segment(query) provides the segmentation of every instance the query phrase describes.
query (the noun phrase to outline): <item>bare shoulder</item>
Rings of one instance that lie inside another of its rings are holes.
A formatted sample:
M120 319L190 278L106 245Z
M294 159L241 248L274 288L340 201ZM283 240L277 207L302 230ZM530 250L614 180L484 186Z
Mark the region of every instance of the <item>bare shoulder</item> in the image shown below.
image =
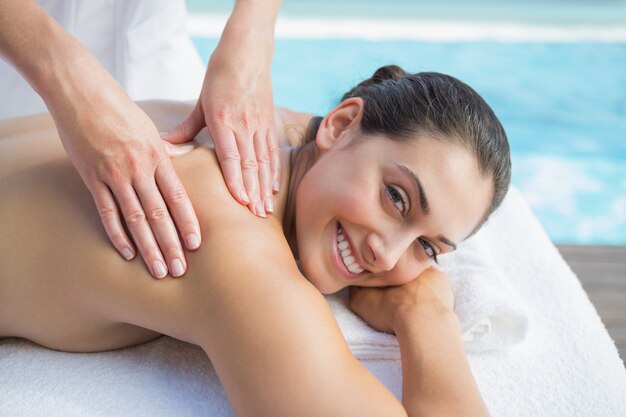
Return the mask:
M314 115L308 113L300 112L277 106L275 109L275 127L277 136L281 146L296 146L300 144L310 120Z

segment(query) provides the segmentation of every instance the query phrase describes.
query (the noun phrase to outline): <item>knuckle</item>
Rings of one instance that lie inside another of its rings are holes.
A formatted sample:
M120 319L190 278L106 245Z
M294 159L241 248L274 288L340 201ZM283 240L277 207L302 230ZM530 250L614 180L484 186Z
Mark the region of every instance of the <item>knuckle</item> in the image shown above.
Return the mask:
M257 158L258 163L265 164L269 164L270 161L270 157L268 152L259 152Z
M270 154L273 153L279 153L280 151L280 149L278 145L273 142L275 141L271 141L271 142L268 146L268 150Z
M258 170L258 164L257 160L249 158L247 158L241 161L241 163L242 169L247 170L254 170L254 171Z
M104 207L99 207L98 210L100 216L102 220L111 220L116 218L117 212L116 208L109 206L102 206Z
M216 122L220 124L224 124L228 119L228 112L223 108L220 109L213 113L213 117L212 117Z
M247 113L243 113L236 117L235 121L236 125L246 130L250 127L251 123L251 119L249 115Z
M144 222L146 218L145 213L141 210L135 210L131 212L125 217L125 219L126 223L131 227L139 225Z
M180 188L177 188L172 191L169 194L168 198L168 202L175 205L182 205L186 203L188 197L184 189Z
M222 160L225 162L232 162L241 163L241 157L237 151L233 150L226 150L224 153Z
M153 162L157 162L163 159L164 155L163 151L163 147L158 147L154 146L156 147L151 147L148 154L151 161ZM133 163L133 168L135 172L140 172L145 164L139 160L135 160Z
M118 162L113 158L108 159L100 160L95 164L94 170L97 178L107 179L112 182L116 183L120 182L123 177L122 170Z
M161 207L150 210L147 215L150 223L159 223L169 219L169 212L164 208Z

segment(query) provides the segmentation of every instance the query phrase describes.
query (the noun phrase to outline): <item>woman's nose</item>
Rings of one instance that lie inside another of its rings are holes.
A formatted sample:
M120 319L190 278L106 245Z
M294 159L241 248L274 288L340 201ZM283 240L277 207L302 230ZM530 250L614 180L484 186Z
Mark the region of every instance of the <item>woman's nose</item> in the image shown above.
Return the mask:
M404 242L408 238L399 236L389 236L387 237L380 234L372 233L367 236L365 240L370 250L370 263L376 268L376 272L380 272L389 271L394 268L408 247L408 243Z

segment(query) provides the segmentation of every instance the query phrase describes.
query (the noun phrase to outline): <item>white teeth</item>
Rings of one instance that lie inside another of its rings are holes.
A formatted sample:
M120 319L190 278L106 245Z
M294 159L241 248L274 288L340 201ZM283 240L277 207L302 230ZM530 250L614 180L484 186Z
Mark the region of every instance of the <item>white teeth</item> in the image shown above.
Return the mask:
M337 235L337 246L339 250L344 264L349 271L355 274L359 274L365 270L356 263L356 258L353 256L351 256L351 250L348 242L344 237L342 229L340 228Z

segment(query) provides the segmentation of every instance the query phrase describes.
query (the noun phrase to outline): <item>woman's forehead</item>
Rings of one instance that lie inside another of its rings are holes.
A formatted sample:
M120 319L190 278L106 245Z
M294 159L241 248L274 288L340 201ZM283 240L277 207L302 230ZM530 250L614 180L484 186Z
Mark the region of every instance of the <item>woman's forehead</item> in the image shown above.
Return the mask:
M434 228L445 230L457 240L463 240L479 224L488 208L490 203L492 188L491 180L480 172L475 156L462 146L440 140L420 138L414 141L404 141L387 147L387 151L383 153L388 169L395 169L405 177L414 190L414 194L420 199L413 204L420 206L428 206L430 213L427 217Z

